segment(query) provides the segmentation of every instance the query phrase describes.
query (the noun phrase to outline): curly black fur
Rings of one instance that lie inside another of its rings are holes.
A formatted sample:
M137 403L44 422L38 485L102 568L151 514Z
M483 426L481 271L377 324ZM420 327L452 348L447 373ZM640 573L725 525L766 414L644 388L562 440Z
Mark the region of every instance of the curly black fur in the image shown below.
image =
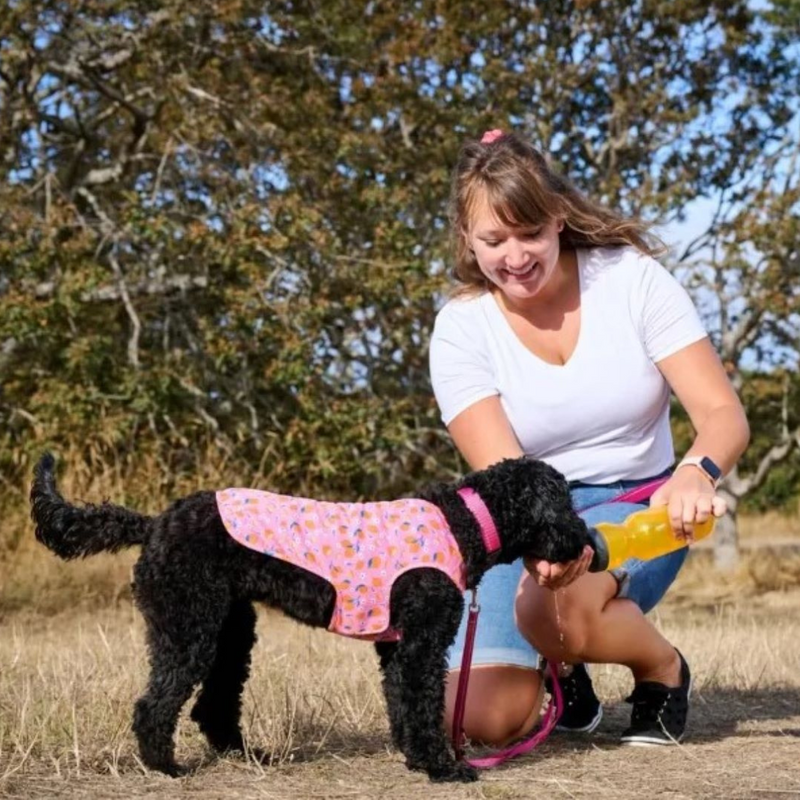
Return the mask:
M335 591L327 581L309 572L240 545L227 532L220 518L214 492L200 492L178 501L157 517L148 517L111 504L76 506L65 501L56 489L53 457L47 453L37 465L30 497L37 538L64 560L141 544L143 550L134 570L134 598L146 622L151 671L146 691L136 704L133 727L145 765L173 776L183 772L174 759L173 736L179 713L198 684L201 688L191 714L213 747L220 752L244 750L240 722L242 689L249 673L251 650L256 638L253 602L263 602L310 626L327 628L334 608ZM408 768L426 771L432 780L475 780L476 770L453 757L443 727L446 654L454 639L463 611L463 597L453 582L437 569L419 568L400 575L391 592L391 625L402 633L401 641L377 643L392 739L405 756ZM577 557L589 539L585 525L573 510L566 482L560 474L542 462L524 458L505 461L489 469L467 475L459 484L438 484L419 496L440 507L460 548L467 570L467 586L473 589L494 563L509 563L524 555L560 562ZM491 556L486 553L478 525L456 492L463 485L477 490L489 508L500 533L502 549Z

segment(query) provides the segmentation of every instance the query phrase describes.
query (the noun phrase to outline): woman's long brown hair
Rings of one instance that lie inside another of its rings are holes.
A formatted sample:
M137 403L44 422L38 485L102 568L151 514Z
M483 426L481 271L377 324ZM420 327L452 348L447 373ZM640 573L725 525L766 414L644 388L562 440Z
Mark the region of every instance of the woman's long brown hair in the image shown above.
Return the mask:
M488 289L490 284L481 271L467 238L471 218L479 199L485 198L501 223L510 228L535 228L554 218L563 219L564 227L559 235L561 247L566 249L630 245L651 256L662 255L667 249L642 220L625 217L585 197L564 177L555 172L538 150L515 134L507 133L489 143L469 142L462 146L452 185L449 211L454 258L452 274L457 283L455 294L470 294Z

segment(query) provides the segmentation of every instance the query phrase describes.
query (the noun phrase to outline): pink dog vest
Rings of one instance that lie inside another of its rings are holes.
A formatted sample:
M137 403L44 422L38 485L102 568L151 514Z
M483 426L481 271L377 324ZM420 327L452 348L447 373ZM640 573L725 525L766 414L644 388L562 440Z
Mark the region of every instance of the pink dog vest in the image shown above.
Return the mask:
M463 593L465 589L465 570L461 553L438 506L419 499L406 499L389 502L361 503L338 503L313 500L248 489L228 489L216 493L220 515L229 534L241 544L307 570L330 582L336 590L336 603L328 629L346 636L385 640L398 640L399 632L389 629L391 586L400 574L415 568L435 568L445 573Z

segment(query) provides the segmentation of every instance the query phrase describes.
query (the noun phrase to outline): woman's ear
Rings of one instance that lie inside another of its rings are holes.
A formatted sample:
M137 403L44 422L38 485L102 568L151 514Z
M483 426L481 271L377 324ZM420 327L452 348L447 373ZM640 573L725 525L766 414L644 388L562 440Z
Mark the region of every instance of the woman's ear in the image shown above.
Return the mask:
M563 231L565 226L565 221L562 217L558 220L557 227L557 232L559 233Z

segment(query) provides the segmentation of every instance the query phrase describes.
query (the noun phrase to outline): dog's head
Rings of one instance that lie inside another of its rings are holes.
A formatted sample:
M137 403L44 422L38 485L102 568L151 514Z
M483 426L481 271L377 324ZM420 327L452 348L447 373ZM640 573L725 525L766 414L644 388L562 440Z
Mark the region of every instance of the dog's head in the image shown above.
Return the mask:
M462 484L477 491L489 509L499 533L501 542L500 563L508 563L520 557L540 558L553 562L562 562L578 558L585 545L591 543L586 525L574 510L567 482L557 470L541 461L526 457L507 459L489 468L466 476Z

